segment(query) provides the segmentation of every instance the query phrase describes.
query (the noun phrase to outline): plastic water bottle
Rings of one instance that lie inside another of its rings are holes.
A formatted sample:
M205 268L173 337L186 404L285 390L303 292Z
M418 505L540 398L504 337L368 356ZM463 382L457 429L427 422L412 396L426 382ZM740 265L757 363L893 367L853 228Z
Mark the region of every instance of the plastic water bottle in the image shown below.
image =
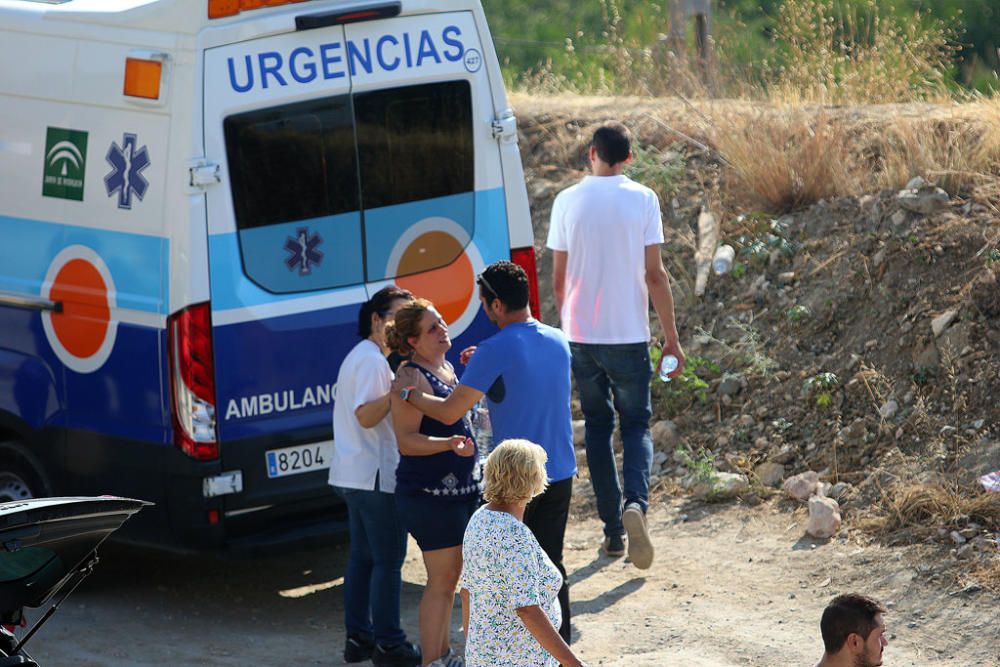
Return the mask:
M493 445L492 441L493 437L490 417L488 409L484 403L480 403L474 408L473 419L473 431L480 458L484 460L491 450Z
M669 374L676 370L679 364L677 357L668 353L662 357L657 370L659 379L664 382L669 382L671 379Z
M728 273L732 268L735 255L735 251L732 245L724 244L717 247L712 263L713 272L717 275L722 275Z

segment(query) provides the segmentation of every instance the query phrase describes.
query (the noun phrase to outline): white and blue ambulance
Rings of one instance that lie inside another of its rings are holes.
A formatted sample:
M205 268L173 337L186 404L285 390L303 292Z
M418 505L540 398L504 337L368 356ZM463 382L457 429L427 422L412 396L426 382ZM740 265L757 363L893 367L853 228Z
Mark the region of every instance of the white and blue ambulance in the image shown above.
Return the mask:
M513 115L509 109L492 41L478 0L0 0L0 501L38 496L112 493L156 502L133 527L132 539L197 549L264 544L324 535L333 525L339 505L327 484L335 382L342 358L355 342L359 303L392 282L434 301L450 326L457 351L492 332L479 304L473 278L488 262L510 258L535 277L533 238Z

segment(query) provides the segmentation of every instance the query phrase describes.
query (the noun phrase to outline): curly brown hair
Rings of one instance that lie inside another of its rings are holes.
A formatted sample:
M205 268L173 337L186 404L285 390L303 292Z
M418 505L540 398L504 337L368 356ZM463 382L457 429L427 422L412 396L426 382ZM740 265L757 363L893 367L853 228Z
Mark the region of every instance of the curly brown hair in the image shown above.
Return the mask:
M424 314L433 308L433 303L426 299L419 298L407 303L396 312L394 323L389 323L386 329L386 342L390 349L404 356L413 353L413 348L409 342L410 338L419 337L422 333L420 326L420 322Z

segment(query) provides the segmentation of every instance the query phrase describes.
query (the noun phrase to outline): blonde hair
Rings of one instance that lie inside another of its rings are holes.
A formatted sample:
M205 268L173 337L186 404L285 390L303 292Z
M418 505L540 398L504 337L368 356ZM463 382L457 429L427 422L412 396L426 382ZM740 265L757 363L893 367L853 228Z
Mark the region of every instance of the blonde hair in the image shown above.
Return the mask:
M386 328L386 342L389 348L404 356L412 353L413 349L409 342L409 338L419 337L422 333L420 323L424 314L433 307L433 303L426 299L418 298L403 305L396 313L394 321L388 324Z
M483 496L487 502L505 503L529 500L543 492L547 486L547 477L545 467L547 455L542 447L530 441L522 439L508 439L500 443L489 455L485 463L484 474L485 486Z

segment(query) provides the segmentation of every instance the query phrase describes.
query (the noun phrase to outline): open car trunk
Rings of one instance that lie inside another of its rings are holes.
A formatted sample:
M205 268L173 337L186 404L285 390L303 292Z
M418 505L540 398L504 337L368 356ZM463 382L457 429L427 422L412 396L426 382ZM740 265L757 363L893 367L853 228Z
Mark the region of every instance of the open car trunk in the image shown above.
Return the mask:
M0 504L0 622L7 624L20 624L23 607L39 607L49 602L61 589L72 583L57 604L86 576L97 562L96 548L131 516L149 503L136 500L106 496L96 497L45 498ZM17 651L54 610L54 605L19 643Z

